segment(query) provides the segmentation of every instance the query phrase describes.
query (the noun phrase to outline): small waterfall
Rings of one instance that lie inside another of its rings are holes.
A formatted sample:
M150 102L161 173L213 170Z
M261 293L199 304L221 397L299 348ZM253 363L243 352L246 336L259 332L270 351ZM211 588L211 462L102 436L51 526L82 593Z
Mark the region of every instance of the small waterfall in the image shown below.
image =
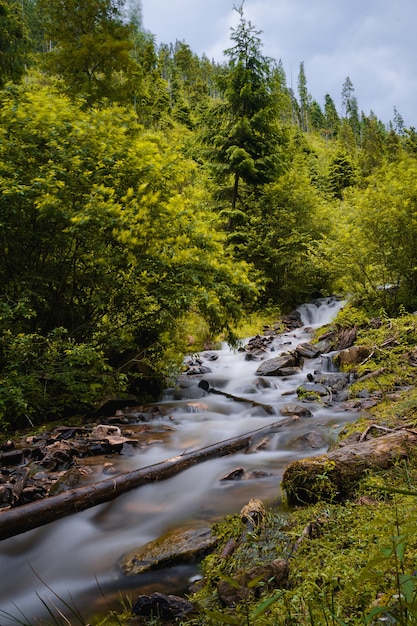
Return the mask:
M328 298L324 298L318 299L312 303L303 304L296 309L300 314L302 322L305 326L315 327L319 326L323 326L331 322L332 320L343 307L347 303L334 297L330 297Z

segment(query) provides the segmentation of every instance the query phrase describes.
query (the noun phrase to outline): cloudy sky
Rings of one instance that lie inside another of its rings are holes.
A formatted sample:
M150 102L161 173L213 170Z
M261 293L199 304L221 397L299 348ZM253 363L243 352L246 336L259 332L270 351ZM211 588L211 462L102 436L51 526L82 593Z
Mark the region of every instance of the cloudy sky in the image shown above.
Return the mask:
M342 86L347 76L351 79L360 110L369 115L371 109L385 124L392 120L395 106L407 126L417 126L417 0L244 0L245 15L262 33L263 53L277 60L281 59L287 76L287 84L296 90L300 62L304 62L308 91L323 107L325 93L331 94L340 114ZM230 46L230 28L236 25L238 17L232 6L241 3L231 0L142 0L143 26L155 35L157 43L169 43L178 40L185 41L195 53L220 61L224 61L223 50Z

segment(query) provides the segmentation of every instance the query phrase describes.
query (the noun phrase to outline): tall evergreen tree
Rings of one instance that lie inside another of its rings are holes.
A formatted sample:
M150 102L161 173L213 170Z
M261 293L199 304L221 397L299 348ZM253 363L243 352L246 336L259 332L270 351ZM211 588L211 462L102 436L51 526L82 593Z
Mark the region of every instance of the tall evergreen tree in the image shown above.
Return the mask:
M229 61L227 73L220 80L225 99L213 109L206 141L215 147L211 157L215 165L216 173L230 201L233 214L239 203L243 205L243 197L241 193L241 183L245 183L252 189L270 181L275 177L280 160L279 144L280 140L276 120L276 100L272 75L271 61L262 54L262 44L259 31L246 19L242 6L235 8L239 16L239 23L231 32L232 47L225 51ZM233 230L234 216L229 217L229 229Z
M309 114L311 97L308 92L307 86L307 82L304 68L304 64L302 61L300 64L298 79L298 90L300 106L301 120L301 128L304 132L309 130Z
M329 94L326 94L325 97L324 114L325 118L326 134L329 138L333 138L336 135L339 128L340 122L339 118L334 101Z

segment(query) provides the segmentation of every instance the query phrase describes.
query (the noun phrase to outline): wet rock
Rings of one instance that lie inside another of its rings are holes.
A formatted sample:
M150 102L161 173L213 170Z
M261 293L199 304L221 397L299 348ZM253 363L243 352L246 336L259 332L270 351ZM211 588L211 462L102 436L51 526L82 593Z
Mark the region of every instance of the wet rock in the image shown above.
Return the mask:
M220 479L220 481L225 481L248 480L261 479L266 477L271 476L271 473L261 470L256 469L248 472L245 471L244 468L239 467L229 472Z
M296 450L317 449L317 450L326 447L327 443L323 436L319 433L313 431L311 432L305 433L291 440L287 445L292 449Z
M245 473L243 468L239 467L229 472L221 478L220 477L220 481L233 481L242 479Z
M211 529L205 525L195 528L180 528L172 530L160 538L150 542L136 550L122 557L120 564L123 575L130 576L167 566L195 561L206 555L218 545L218 539L212 533Z
M81 480L84 475L81 469L77 467L73 467L67 471L62 474L51 487L49 490L49 495L56 495L75 488L79 484Z
M282 372L283 368L288 368L297 366L297 362L295 357L291 354L287 353L262 362L256 371L256 376L277 376L284 375L280 372Z
M262 470L257 469L246 472L245 471L244 478L245 480L249 480L260 479L268 477L274 475L269 472Z
M325 386L321 384L311 383L305 383L299 386L296 391L298 396L307 399L315 400L319 397L323 397L329 395L329 389L325 387Z
M119 427L114 425L108 425L100 424L93 427L91 433L91 439L104 439L108 436L116 436L121 437L121 431Z
M14 466L18 465L22 463L24 458L24 454L23 450L11 450L4 452L0 452L0 466Z
M301 315L298 310L295 310L290 313L284 317L282 318L282 322L284 325L287 331L290 330L294 330L303 326Z
M310 343L303 343L296 347L295 351L300 358L304 358L311 359L318 357L321 353L319 347L315 346Z
M212 371L209 367L202 365L200 366L194 366L189 368L186 372L188 376L201 375L208 374L206 373L211 373Z
M140 595L133 606L132 611L135 615L147 617L152 617L167 620L176 620L191 612L195 609L194 605L180 597L172 595L167 595L157 592L150 595Z
M334 358L337 365L341 367L346 366L358 365L367 359L371 353L371 349L365 346L355 345L340 351Z
M298 367L285 367L280 369L278 373L276 374L277 376L286 377L293 376L300 373L300 368Z
M289 416L296 415L300 417L311 417L312 415L311 411L304 405L300 403L289 403L280 408L280 414L284 416Z

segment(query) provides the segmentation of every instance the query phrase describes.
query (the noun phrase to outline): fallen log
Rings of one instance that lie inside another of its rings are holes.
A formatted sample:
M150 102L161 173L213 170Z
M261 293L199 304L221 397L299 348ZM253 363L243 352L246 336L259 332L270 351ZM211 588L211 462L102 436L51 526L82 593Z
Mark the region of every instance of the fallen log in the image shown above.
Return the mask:
M220 395L238 402L249 403L253 406L258 406L264 409L267 413L271 415L275 414L273 407L269 405L255 401L255 400L231 394L210 386L207 380L202 379L198 386L205 391L209 393Z
M404 430L397 430L376 438L361 440L353 444L338 448L326 454L294 461L287 467L283 475L282 486L286 493L289 505L311 504L320 500L338 502L342 502L352 497L360 479L364 476L366 470L375 470L386 469L402 458L408 457L411 448L415 447L417 440L417 434Z
M129 472L123 473L93 484L72 489L65 492L0 512L0 540L20 534L64 517L112 500L120 495L143 485L166 479L204 461L234 453L246 448L259 436L274 432L278 429L292 423L293 418L288 418L250 432L212 445L192 452L184 453L153 465Z

